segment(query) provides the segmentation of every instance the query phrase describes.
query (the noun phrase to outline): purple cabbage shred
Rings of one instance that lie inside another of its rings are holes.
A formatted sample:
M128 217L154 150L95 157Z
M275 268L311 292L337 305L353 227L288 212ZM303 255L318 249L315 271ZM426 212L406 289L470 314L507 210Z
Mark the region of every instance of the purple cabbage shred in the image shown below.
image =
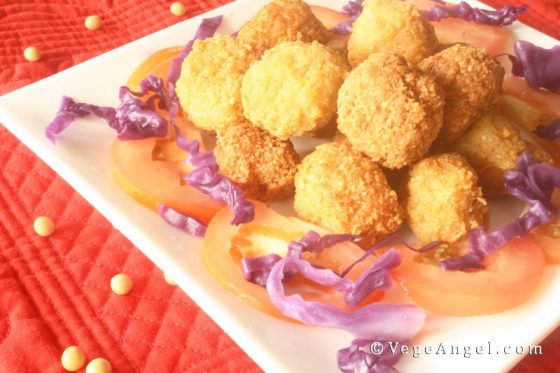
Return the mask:
M525 40L517 40L514 45L515 56L510 56L513 65L512 69L512 73L517 76L523 77L527 82L528 86L534 89L544 88L554 92L560 92L560 44L549 49L539 47Z
M540 137L545 138L543 139L554 140L560 138L560 120L558 119L545 126L540 124L534 132Z
M157 207L158 207L158 214L170 225L177 228L182 230L194 236L203 237L205 234L207 227L205 224L194 218L170 208L163 203L159 203Z
M378 339L366 338L357 338L351 342L350 346L338 351L337 356L337 360L339 368L342 372L353 373L359 372L376 373L397 373L398 371L393 367L401 357L400 344L408 344L408 341L400 342L392 340L389 342Z
M560 187L560 170L547 163L536 163L532 156L527 152L520 155L517 160L517 169L506 172L504 182L506 190L510 195L528 204L529 208L522 216L516 219L511 223L495 231L487 233L481 226L468 233L469 252L463 256L446 259L438 264L445 270L463 270L469 268L479 268L486 256L502 247L512 240L526 236L533 229L539 226L549 224L558 212L558 208L551 203L551 199L554 189Z
M463 1L462 0L459 4L451 6L434 5L431 9L422 11L429 21L439 21L443 19L453 17L476 23L489 25L504 26L511 25L516 19L518 15L524 13L529 7L525 4L519 7L505 6L497 10L489 10L476 8Z

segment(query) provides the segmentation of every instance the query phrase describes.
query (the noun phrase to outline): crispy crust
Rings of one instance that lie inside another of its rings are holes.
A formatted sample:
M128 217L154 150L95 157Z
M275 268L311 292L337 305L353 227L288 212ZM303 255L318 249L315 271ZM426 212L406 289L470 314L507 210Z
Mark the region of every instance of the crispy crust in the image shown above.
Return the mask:
M406 189L405 207L407 220L412 230L421 241L425 243L440 240L452 243L464 238L470 230L484 224L488 210L487 201L483 198L481 188L477 185L478 177L475 171L461 155L454 153L448 153L425 158L412 167Z
M238 44L233 37L225 35L218 35L202 41L198 40L194 43L193 48L183 63L181 74L176 87L176 91L182 107L196 127L213 132L219 132L228 127L239 123L245 120L243 114L241 102L241 86L243 77L253 60L254 55Z
M425 155L436 138L442 125L444 100L443 92L432 78L410 67L402 57L392 54L378 53L371 56L351 72L340 89L338 101L338 128L348 139L353 146L384 166L391 169L398 169L417 161Z
M261 60L255 62L247 72L243 80L242 93L242 100L245 116L254 124L266 130L273 135L281 139L313 133L326 126L333 118L336 112L336 103L338 91L347 73L347 65L340 55L329 48L316 42L311 43L297 42L284 42L265 52Z
M418 66L426 73L432 75L443 88L446 95L446 102L444 112L444 122L439 139L445 143L451 143L461 136L472 124L478 118L496 102L500 94L504 75L504 68L484 51L467 45L457 44L442 51L422 61Z
M354 66L367 59L370 54L381 52L394 53L405 57L409 63L415 65L425 58L436 52L439 44L433 27L421 12L415 8L412 4L397 0L366 0L362 12L353 25L353 31L348 42L348 60Z
M268 201L280 199L294 195L294 179L299 161L299 157L290 141L283 141L272 136L265 131L250 124L250 122L227 128L218 138L214 152L222 173L239 185L247 197L263 201Z
M265 51L284 41L302 41L307 42L318 41L322 43L326 42L328 38L328 32L321 22L315 17L310 8L306 3L300 0L276 0L261 8L254 17L245 24L240 30L238 34L238 39L240 43L255 52L256 56L261 56Z
M318 146L315 151L306 157L298 168L295 180L296 190L294 206L298 214L304 219L322 226L336 233L347 233L364 235L368 240L376 241L397 230L402 225L402 211L398 203L396 194L389 185L380 167L367 157L356 151L346 144L331 143Z

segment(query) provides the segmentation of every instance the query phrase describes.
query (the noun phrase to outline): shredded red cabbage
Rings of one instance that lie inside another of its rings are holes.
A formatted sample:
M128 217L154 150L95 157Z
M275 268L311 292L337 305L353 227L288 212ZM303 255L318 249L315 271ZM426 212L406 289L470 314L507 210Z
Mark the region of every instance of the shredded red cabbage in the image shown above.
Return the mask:
M117 132L117 137L121 140L131 140L165 136L168 130L167 121L155 112L157 106L162 109L167 109L167 102L165 90L161 79L151 75L141 82L139 92L132 92L126 87L121 87L119 93L120 104L117 109L82 103L77 103L68 97L63 96L59 109L53 121L45 128L45 136L55 144L56 137L73 123L75 119L92 114L105 120L111 128Z
M560 44L549 49L539 47L527 41L519 40L514 43L514 51L516 56L510 56L513 65L512 72L514 75L524 77L530 87L536 89L542 87L554 92L560 92L560 63Z
M200 237L204 236L207 228L205 224L190 216L186 215L168 207L164 203L159 203L157 207L158 207L158 213L167 223L192 235Z
M519 7L505 6L497 10L489 10L476 8L463 1L458 4L453 6L434 5L431 9L423 11L424 15L431 21L439 21L443 19L451 17L482 24L506 26L512 24L516 19L518 15L524 12L529 8L526 4Z
M554 216L558 214L558 208L551 203L551 199L554 188L560 187L560 170L547 163L537 163L529 153L525 152L517 158L517 170L505 172L504 183L507 192L514 197L525 202L530 206L529 210L509 224L493 232L486 233L482 226L468 233L469 252L463 256L443 260L439 265L446 270L460 270L481 267L482 262L487 255L495 251L515 238L526 236L531 230L538 226L545 225L551 222Z
M265 287L269 275L272 268L276 263L282 259L282 257L276 254L270 254L252 258L242 258L241 262L242 270L244 277L247 281L252 282L263 287Z
M534 132L539 136L546 139L550 140L554 140L560 138L560 120L558 119L545 126L540 124Z
M332 31L340 35L349 35L352 31L352 26L355 21L361 13L363 8L363 4L364 0L352 0L342 7L342 13L347 14L350 18L337 24L336 26Z

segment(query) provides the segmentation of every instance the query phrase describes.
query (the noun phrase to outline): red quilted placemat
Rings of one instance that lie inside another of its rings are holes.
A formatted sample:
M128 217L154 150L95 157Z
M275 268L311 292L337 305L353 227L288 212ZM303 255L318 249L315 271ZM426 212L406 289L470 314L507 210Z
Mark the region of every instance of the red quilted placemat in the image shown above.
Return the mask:
M183 292L164 282L162 273L59 177L1 126L0 128L0 372L60 372L60 353L69 345L79 345L89 358L104 357L111 361L116 372L143 371L148 372L209 371L253 372L260 370ZM177 22L228 2L228 0L186 0L187 15L175 18L169 11L170 1L155 0L85 1L59 0L17 2L0 0L0 95ZM560 2L551 0L537 1L529 1L531 9L522 20L556 37L560 37ZM551 372L556 370L560 353L560 329L543 342L544 356L527 358L515 368L516 372ZM44 214L52 216L57 224L57 233L48 239L41 238L32 231L33 218ZM112 276L123 271L134 279L134 290L127 296L113 295L109 285ZM29 45L38 46L44 57L39 63L27 63L21 53ZM104 19L104 27L96 31L87 31L83 25L85 17L96 13ZM489 5L500 6L504 1L488 0Z

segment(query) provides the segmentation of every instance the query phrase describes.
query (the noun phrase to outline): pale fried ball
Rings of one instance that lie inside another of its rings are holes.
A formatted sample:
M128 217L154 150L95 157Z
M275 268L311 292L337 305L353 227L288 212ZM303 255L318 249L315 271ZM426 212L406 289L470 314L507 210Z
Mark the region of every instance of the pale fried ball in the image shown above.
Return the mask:
M268 201L280 199L293 195L294 189L294 178L299 161L299 157L290 141L284 141L274 137L263 130L248 123L236 126L231 127L219 135L214 153L220 168L220 172L234 181L243 191L247 197L263 201Z
M281 139L313 133L324 127L334 118L338 91L347 73L347 65L340 55L320 43L284 42L265 52L262 59L253 63L245 75L242 88L242 100L245 116L254 124L266 130L271 134Z
M219 132L228 127L244 121L241 99L241 87L243 76L253 60L253 54L238 44L232 36L218 35L202 41L197 39L194 44L192 50L183 63L180 77L177 83L176 90L181 106L195 126L201 129L213 132Z
M421 241L426 243L438 240L452 243L464 238L469 231L484 224L488 210L487 203L478 184L478 178L476 173L466 160L460 154L448 153L425 158L412 167L406 187L406 197L405 204L407 220L412 230Z
M265 51L284 41L301 41L308 42L317 41L323 43L327 41L328 37L328 32L321 22L316 18L307 4L301 0L276 0L261 8L254 17L245 24L240 30L237 37L240 43L246 46L252 50L259 56Z
M306 157L298 168L295 180L296 192L294 202L294 206L299 216L304 219L322 226L336 233L346 233L364 235L368 240L376 241L399 229L402 223L402 211L398 203L397 195L390 187L380 167L368 157L353 149L349 145L341 143L331 143L318 146L315 151Z
M378 53L371 56L351 72L340 89L338 100L338 130L345 135L353 146L384 166L391 169L398 169L417 161L425 155L436 138L442 125L444 101L444 94L433 78L409 66L402 57L392 54Z
M422 13L409 3L397 0L366 0L362 12L353 25L353 30L348 42L348 60L354 66L367 59L370 54L381 52L385 52L398 54L406 58L409 63L415 65L425 58L436 52L439 44L433 27Z
M426 73L432 75L443 88L446 95L446 102L444 110L444 122L439 139L448 144L453 142L471 126L473 122L496 102L500 94L504 75L504 68L482 49L478 49L467 45L459 44L448 48L422 61L418 66Z
M456 141L451 145L450 150L463 155L469 162L479 175L479 182L486 196L505 194L504 181L504 173L508 170L516 169L516 160L519 155L526 151L537 153L537 158L542 159L542 155L538 153L538 148L534 149L529 146L509 119L494 110L490 110L478 120Z

